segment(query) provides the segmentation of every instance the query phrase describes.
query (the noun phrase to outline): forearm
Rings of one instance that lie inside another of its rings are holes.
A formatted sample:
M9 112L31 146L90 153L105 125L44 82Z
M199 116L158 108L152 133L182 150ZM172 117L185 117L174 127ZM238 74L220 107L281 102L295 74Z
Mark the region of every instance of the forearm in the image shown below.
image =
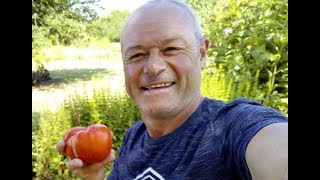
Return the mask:
M246 156L246 160L253 180L267 180L271 179L278 180L288 180L288 123L274 123L263 128L258 132L256 134L249 143L247 147Z

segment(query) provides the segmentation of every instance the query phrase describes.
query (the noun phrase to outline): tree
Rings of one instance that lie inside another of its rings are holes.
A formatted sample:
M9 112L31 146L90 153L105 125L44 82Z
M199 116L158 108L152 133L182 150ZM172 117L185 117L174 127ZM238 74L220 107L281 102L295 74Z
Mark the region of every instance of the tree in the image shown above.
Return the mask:
M110 42L119 42L120 38L120 35L123 24L124 26L125 21L129 14L129 11L123 11L115 10L108 15L106 16L97 18L93 21L92 21L88 27L87 32L90 36L93 36L97 38L103 38L107 37L108 38Z
M39 55L39 51L42 47L59 44L65 45L69 45L73 42L84 37L85 37L86 25L89 21L93 19L97 16L96 12L93 8L99 0L32 0L32 62L33 66L32 71L32 85L36 84L42 81L50 79L49 72L45 68Z
M89 21L93 19L97 16L96 11L92 8L101 0L32 0L32 21L33 31L40 31L42 37L46 38L53 44L57 44L70 45L73 41L82 37L85 30L85 24ZM36 43L41 40L35 38L39 37L33 34L32 39L32 43Z
M278 102L270 102L275 99L288 98L288 0L213 0L188 0L198 13L203 24L204 31L205 35L209 37L211 41L210 47L208 52L209 56L209 63L216 63L218 67L221 63L226 70L227 74L234 77L234 82L240 82L243 76L254 78L258 75L259 87L259 97L262 97L264 104L272 106Z

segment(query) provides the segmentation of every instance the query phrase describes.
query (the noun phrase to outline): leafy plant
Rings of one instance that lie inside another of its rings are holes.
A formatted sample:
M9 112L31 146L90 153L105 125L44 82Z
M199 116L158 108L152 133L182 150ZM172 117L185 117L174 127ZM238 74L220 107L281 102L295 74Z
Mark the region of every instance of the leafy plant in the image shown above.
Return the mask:
M217 68L216 63L211 63L202 73L202 77L201 90L204 95L212 98L219 99L225 101L230 101L237 97L243 97L252 99L265 105L266 106L274 108L287 115L288 113L288 105L287 100L284 95L280 94L275 91L270 95L266 95L266 87L260 87L259 82L259 78L260 72L258 69L255 74L251 74L250 72L244 73L235 77L225 68L220 63Z
M230 84L237 84L236 90L236 94L257 99L265 105L274 107L281 108L283 112L287 112L288 86L288 1L276 0L214 0L216 1L206 0L197 1L193 0L187 0L194 8L199 16L203 26L204 34L210 38L211 42L208 53L209 57L209 64L214 63L211 67L222 65L225 71L225 77L218 77L225 80ZM212 71L208 75L213 75L214 83L218 79ZM251 83L252 90L248 91L249 85L246 85L242 82ZM214 95L219 97L219 93ZM216 84L211 85L216 87ZM226 88L228 86L222 85Z
M48 110L34 116L39 120L33 119L34 130L32 134L33 139L32 146L32 153L33 177L41 179L45 178L64 179L74 178L72 174L66 169L65 164L67 159L56 152L55 146L58 140L63 138L64 134L69 128L80 125L81 126L86 127L92 124L96 124L98 123L106 125L114 134L112 148L118 151L125 132L132 124L141 119L140 114L137 108L128 96L124 93L113 94L106 88L99 89L94 89L92 97L87 94L79 94L71 95L68 100L67 99L55 113ZM106 175L111 172L112 164L109 164L106 168Z

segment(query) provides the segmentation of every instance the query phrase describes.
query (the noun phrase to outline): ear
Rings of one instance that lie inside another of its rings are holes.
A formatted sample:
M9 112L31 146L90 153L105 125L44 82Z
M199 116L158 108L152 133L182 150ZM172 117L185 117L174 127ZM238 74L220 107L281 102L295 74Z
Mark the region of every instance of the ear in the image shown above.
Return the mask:
M200 43L200 63L201 69L204 69L206 66L206 58L209 45L209 39L207 37L203 36Z

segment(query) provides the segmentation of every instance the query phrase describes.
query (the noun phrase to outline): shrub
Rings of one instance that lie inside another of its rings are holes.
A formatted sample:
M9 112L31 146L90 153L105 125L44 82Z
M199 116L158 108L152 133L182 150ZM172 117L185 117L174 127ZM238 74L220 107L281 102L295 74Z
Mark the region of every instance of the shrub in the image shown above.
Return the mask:
M287 115L288 113L288 105L287 98L283 95L275 91L271 94L265 94L267 86L261 87L259 84L259 80L260 70L257 70L255 74L251 74L250 72L242 73L241 75L235 76L229 71L224 68L222 64L216 65L216 63L211 63L202 73L202 79L201 90L204 95L212 98L219 99L225 101L230 101L237 97L243 97L251 99L261 103L266 106L274 108Z
M48 70L44 68L43 64L36 63L35 61L32 61L32 86L36 85L42 82L50 80L51 78Z
M62 104L60 109L55 112L46 111L36 115L33 117L38 117L38 120L33 118L33 126L35 126L32 136L33 140L32 145L32 153L33 177L41 179L45 178L64 179L72 178L74 176L66 169L65 164L67 159L56 152L55 146L58 140L63 138L65 132L70 128L76 126L82 126L86 127L92 124L100 123L109 127L114 134L113 139L113 148L118 151L125 132L130 126L141 118L137 108L128 96L124 93L118 93L116 94L110 93L108 89L100 88L102 89L94 89L92 97L87 94L78 94L72 95ZM106 168L106 174L107 176L110 172L112 164L109 164Z
M255 74L259 69L259 89L264 89L266 97L276 92L285 96L287 92L288 76L288 2L280 0L272 0L268 1L262 0L219 0L212 11L210 17L206 22L208 33L212 43L209 55L213 57L215 63L221 64L231 73L236 77L246 73Z

